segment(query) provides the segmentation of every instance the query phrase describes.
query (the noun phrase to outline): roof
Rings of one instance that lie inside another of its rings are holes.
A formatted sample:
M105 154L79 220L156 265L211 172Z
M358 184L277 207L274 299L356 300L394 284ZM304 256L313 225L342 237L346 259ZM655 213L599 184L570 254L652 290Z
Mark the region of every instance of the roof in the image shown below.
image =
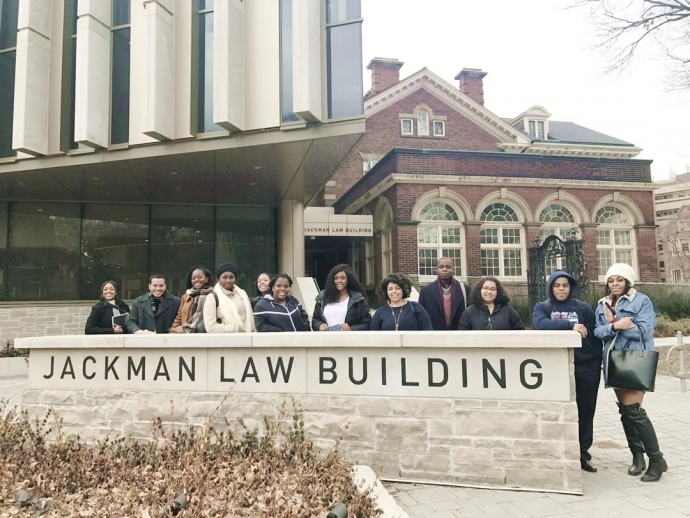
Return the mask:
M634 144L616 138L579 125L573 122L561 121L549 121L549 130L548 141L557 140L563 142L614 145L629 146L633 146Z

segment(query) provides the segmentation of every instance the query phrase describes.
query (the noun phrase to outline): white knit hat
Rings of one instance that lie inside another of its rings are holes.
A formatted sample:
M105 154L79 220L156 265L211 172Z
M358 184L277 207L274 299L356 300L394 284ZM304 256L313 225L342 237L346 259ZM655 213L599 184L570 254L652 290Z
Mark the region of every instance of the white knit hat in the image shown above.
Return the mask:
M618 276L622 277L628 281L631 287L634 286L634 283L636 275L634 269L629 265L625 263L616 263L611 266L608 270L606 274L606 282L608 282L609 278L613 276Z

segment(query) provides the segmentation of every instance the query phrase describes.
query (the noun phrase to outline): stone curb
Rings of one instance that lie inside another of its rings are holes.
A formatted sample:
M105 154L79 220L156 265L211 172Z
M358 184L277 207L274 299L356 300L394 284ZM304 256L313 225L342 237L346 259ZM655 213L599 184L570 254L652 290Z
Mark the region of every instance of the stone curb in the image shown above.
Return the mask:
M357 465L353 467L353 479L361 493L371 488L371 494L377 505L383 512L379 518L409 518L409 515L401 509L395 500L382 484L373 470L368 466Z

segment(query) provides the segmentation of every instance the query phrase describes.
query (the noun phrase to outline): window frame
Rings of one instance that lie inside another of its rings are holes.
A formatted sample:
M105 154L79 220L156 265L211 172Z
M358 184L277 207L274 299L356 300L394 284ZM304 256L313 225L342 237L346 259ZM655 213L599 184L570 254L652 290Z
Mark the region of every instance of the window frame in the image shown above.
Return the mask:
M431 282L436 278L436 273L430 274L422 273L420 252L423 250L432 250L436 251L436 260L442 257L452 255L455 263L455 275L461 277L465 275L466 265L465 255L466 253L466 235L463 216L463 212L449 200L438 198L427 200L419 211L416 218L419 223L416 230L417 258L417 272L420 283ZM451 208L456 215L458 219L454 220L442 219L421 219L422 214L426 208L434 203L441 203ZM436 228L436 243L420 243L420 229ZM459 243L443 243L443 229L459 229ZM444 253L447 251L459 251L459 255Z
M414 136L414 120L410 118L402 118L400 119L401 129L401 135L408 136ZM404 131L404 122L409 120L410 124L410 132L408 133Z
M430 111L426 109L421 109L417 111L417 136L422 137L427 137L431 136L430 132L430 128L431 116ZM426 124L422 125L420 122L420 116L422 113L426 113ZM423 129L426 132L422 132Z
M434 120L432 121L433 129L433 136L438 137L445 137L445 121L441 120ZM439 133L436 132L436 125L440 123L442 131Z
M496 204L500 204L511 209L518 221L481 221L480 232L480 260L481 276L491 275L493 274L484 271L484 261L481 255L484 250L498 250L499 271L499 275L492 275L499 278L509 280L526 280L527 277L525 268L527 264L526 259L525 232L519 213L515 210L511 204L498 200L493 200L484 207L480 216L480 220L488 208ZM506 256L505 252L518 250L518 247L520 251L519 257L521 275L506 275L506 266L505 264ZM503 243L505 230L519 230L518 236L520 240L519 247L512 243ZM489 229L497 229L497 243L482 243L482 231Z
M626 261L618 260L618 252L630 252L631 266L637 271L636 237L634 229L634 220L628 211L614 203L606 203L597 209L593 220L597 224L595 238L597 258L597 275L600 282L605 282L605 278L606 270L613 264ZM626 219L627 223L599 222L600 214L605 208L612 208L621 213ZM616 232L628 232L630 237L630 244L616 244ZM606 268L602 268L601 253L605 251L610 251L611 255L611 262ZM608 232L608 244L600 244L600 232Z

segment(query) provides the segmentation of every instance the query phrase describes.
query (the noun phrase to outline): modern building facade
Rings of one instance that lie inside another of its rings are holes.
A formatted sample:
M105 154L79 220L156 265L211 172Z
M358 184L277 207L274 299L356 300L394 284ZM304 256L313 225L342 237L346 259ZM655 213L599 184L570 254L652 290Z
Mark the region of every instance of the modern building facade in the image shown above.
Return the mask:
M657 249L661 281L676 284L690 284L690 165L687 173L678 175L666 180L655 182L655 211L657 228Z
M187 269L198 263L211 268L226 261L238 264L241 285L250 289L258 272L283 270L295 275L304 275L303 207L316 195L364 133L360 0L0 0L0 264L2 339L26 334L8 308L24 303L40 315L44 305L96 300L103 280L118 281L123 298L131 299L147 291L147 279L153 272L167 275L171 292L181 294ZM60 324L51 321L27 334L56 331Z
M571 122L554 120L546 108L534 106L517 116L503 119L486 108L484 100L484 71L464 68L456 77L459 82L456 87L425 68L400 81L399 71L403 64L399 60L375 58L367 65L372 72L372 86L365 99L367 131L319 196L321 205L332 205L340 215L373 215L374 235L348 252L370 289L385 274L395 271L407 272L423 286L435 278L435 261L443 255L455 259L457 275L467 279L491 274L517 286L527 284L528 250L537 238L552 234L567 235L573 228L582 237L591 281L601 281L608 267L616 261L633 264L642 281L659 282L656 248L653 188L649 161L636 159L640 147ZM549 270L561 266L559 259L552 259ZM308 246L326 248L325 239Z

